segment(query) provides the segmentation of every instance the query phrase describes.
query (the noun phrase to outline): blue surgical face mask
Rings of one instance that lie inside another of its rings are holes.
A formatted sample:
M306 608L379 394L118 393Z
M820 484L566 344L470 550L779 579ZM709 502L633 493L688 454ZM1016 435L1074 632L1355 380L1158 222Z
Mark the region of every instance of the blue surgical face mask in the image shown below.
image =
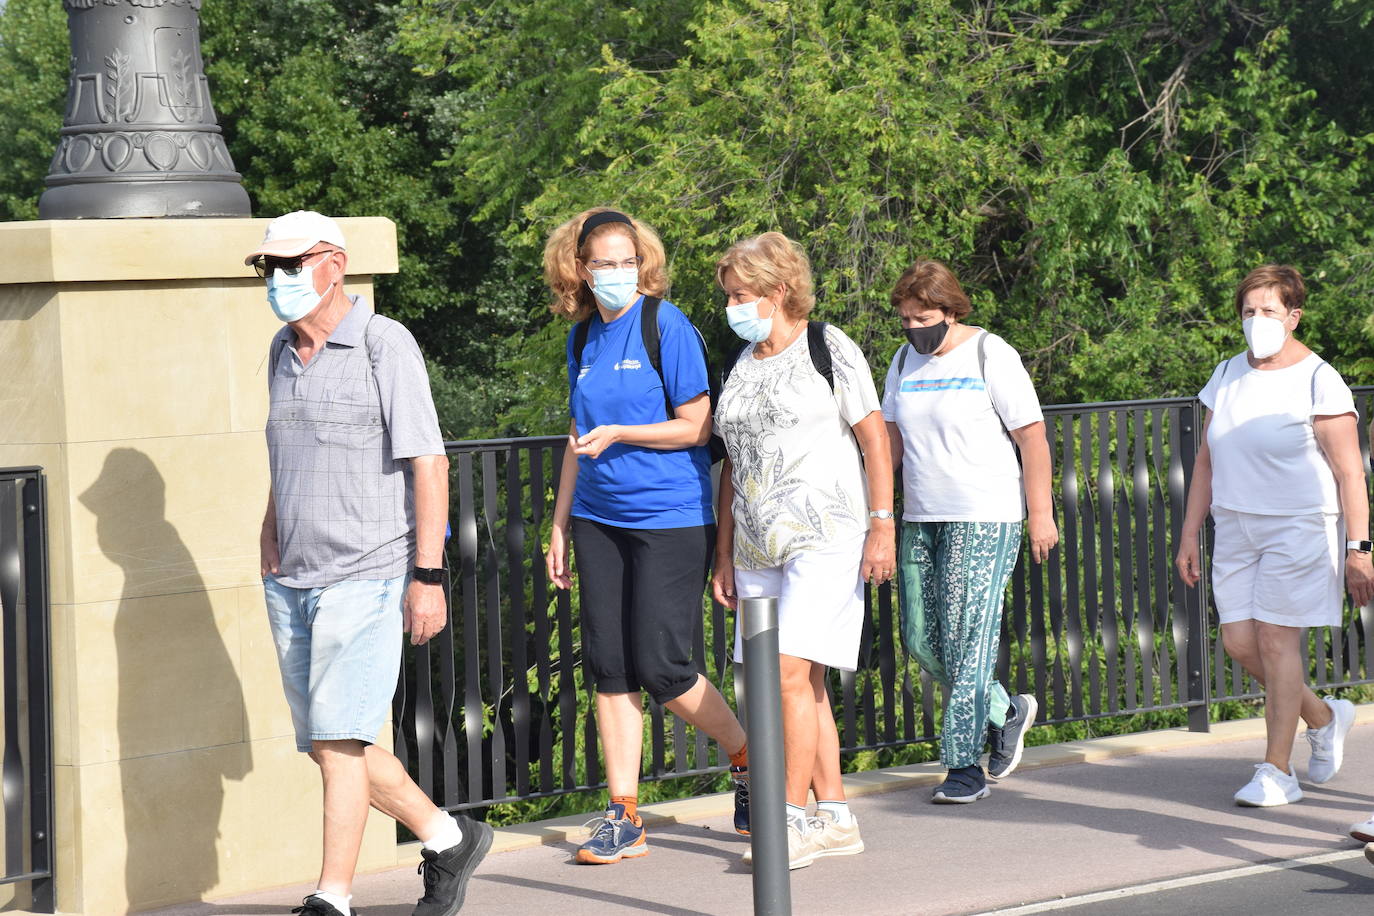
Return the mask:
M771 332L776 309L766 318L761 318L758 313L758 308L761 298L750 302L726 307L727 321L732 330L745 341L757 343L767 339Z
M315 290L313 280L314 264L302 268L299 274L294 277L288 276L280 270L272 270L266 280L269 303L273 311L280 320L288 323L296 321L306 316L323 300L323 296Z
M596 299L608 310L618 312L634 302L638 296L638 270L634 268L612 268L590 272L594 281L590 287Z

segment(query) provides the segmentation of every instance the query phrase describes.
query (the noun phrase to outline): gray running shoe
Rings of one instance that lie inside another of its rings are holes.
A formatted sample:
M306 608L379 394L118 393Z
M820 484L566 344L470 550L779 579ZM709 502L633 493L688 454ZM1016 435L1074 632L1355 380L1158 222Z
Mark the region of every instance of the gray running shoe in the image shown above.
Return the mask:
M1011 696L1008 713L1003 726L999 728L990 724L988 728L989 757L987 775L994 779L999 779L1011 774L1019 764L1023 754L1026 730L1034 723L1038 707L1035 696L1028 694Z

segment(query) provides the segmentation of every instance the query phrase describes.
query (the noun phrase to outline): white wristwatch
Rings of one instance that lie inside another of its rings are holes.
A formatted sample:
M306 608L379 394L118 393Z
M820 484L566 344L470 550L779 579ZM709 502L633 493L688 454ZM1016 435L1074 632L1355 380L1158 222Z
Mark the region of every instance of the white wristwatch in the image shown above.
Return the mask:
M894 518L893 511L880 509L878 510L871 510L869 513L869 517L877 519L885 519L889 520Z
M1347 550L1353 550L1362 553L1370 553L1374 548L1374 543L1369 540L1348 540L1346 543Z

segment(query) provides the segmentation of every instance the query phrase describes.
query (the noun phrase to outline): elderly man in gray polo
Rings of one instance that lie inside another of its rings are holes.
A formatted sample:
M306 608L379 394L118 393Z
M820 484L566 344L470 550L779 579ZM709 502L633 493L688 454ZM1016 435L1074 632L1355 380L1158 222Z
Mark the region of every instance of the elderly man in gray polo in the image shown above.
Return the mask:
M266 432L272 481L261 536L261 565L268 612L298 748L320 766L324 790L323 863L316 891L292 912L309 916L350 916L350 892L369 804L401 822L422 841L424 890L414 916L450 916L460 910L468 879L492 842L490 826L439 810L411 779L395 756L373 743L386 720L400 667L403 632L418 646L443 629L447 612L442 587L442 548L447 521L448 467L421 352L403 325L373 312L365 299L342 291L347 262L345 238L338 224L317 212L297 211L271 221L262 244L245 259L266 281L269 305L285 324L270 343L268 366L270 409Z

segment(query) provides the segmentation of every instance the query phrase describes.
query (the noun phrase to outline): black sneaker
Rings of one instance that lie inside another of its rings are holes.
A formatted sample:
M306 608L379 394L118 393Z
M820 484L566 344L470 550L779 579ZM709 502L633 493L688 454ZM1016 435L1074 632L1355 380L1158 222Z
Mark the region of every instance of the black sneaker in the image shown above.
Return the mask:
M301 907L293 908L290 913L302 916L345 916L338 909L318 896L312 895L305 898Z
M1026 731L1034 723L1038 705L1034 695L1024 694L1011 697L1007 715L1003 726L999 728L988 724L988 740L990 751L988 761L988 776L996 780L1009 775L1015 770L1022 757Z
M750 835L749 780L748 768L731 766L730 771L734 786L734 827L737 833L743 835Z
M948 770L945 781L934 790L932 799L934 803L945 804L965 804L974 802L991 794L987 786L982 768L976 765Z
M490 826L461 814L455 816L462 833L462 839L459 844L441 852L422 849L422 862L417 871L423 876L424 894L419 900L411 916L454 916L462 907L468 882L477 865L489 850L493 839L493 831Z

